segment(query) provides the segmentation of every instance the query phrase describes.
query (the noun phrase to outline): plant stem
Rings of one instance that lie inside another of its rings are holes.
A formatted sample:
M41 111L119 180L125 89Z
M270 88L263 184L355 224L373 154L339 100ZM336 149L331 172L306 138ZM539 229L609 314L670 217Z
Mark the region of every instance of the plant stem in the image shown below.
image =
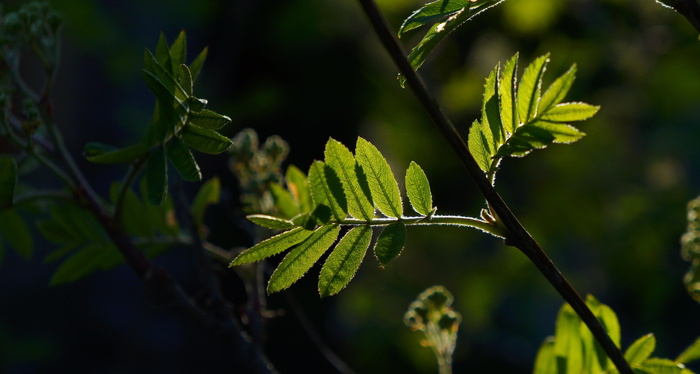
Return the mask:
M507 230L506 244L517 248L525 254L535 265L550 283L571 306L588 327L598 342L622 374L634 374L619 349L607 334L603 327L576 291L563 276L534 239L523 227L484 175L469 151L466 143L429 93L421 78L412 68L395 36L390 30L383 15L373 0L358 0L384 47L391 57L408 84L439 130L451 146L486 199L490 206L496 213Z

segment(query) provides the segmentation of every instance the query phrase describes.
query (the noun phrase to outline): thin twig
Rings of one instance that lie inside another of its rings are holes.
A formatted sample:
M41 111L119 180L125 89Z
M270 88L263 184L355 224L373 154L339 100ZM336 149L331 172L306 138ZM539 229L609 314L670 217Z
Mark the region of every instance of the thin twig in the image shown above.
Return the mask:
M443 136L447 140L491 207L501 220L508 231L506 243L519 249L530 259L550 283L571 306L591 331L593 335L620 372L626 374L634 374L619 349L607 334L603 327L579 295L563 276L534 239L523 227L487 179L471 155L465 142L436 102L431 96L419 75L413 70L396 38L389 28L383 15L373 0L358 0L384 47L406 79L408 84Z

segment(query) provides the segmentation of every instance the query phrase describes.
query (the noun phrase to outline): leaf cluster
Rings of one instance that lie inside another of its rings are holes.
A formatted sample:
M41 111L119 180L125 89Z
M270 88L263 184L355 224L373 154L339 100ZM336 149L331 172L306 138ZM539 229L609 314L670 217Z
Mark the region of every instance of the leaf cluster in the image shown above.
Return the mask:
M617 369L596 341L588 328L569 305L565 304L560 310L556 322L555 335L546 339L540 348L536 358L533 374L618 373ZM631 344L624 353L624 358L637 374L693 374L684 364L700 359L700 338L691 345L674 360L651 356L656 346L656 340L653 334L648 334L641 337ZM608 334L619 348L621 332L617 316L611 308L589 295L586 300L586 304L600 321Z
M232 144L231 140L217 132L232 120L228 117L205 108L207 101L193 95L193 86L201 70L207 55L206 47L189 65L185 64L187 47L186 34L182 30L171 46L161 33L155 52L145 51L142 75L147 85L157 98L152 119L144 138L140 143L123 148L97 143L89 143L84 149L87 159L93 162L103 164L125 163L145 165L149 199L156 204L164 203L167 192L167 167L170 162L185 181L198 181L202 179L201 171L190 149L209 154L218 154L227 150Z
M346 286L356 273L372 241L372 226L384 226L374 243L373 250L381 265L385 265L399 255L406 241L406 225L424 220L429 220L434 211L430 189L426 176L417 164L411 163L406 173L406 184L407 194L412 207L421 216L415 217L404 217L402 198L396 180L388 162L376 147L363 138L358 138L354 154L344 145L331 138L326 144L324 161L314 161L306 175L293 165L288 168L286 174L286 189L279 184L273 191L281 217L260 214L249 215L248 219L259 225L284 232L263 241L240 254L230 265L234 266L256 262L292 248L271 276L267 289L271 293L286 289L304 275L334 243L334 248L322 267L318 285L320 296L334 295ZM341 226L350 227L336 243L341 234Z

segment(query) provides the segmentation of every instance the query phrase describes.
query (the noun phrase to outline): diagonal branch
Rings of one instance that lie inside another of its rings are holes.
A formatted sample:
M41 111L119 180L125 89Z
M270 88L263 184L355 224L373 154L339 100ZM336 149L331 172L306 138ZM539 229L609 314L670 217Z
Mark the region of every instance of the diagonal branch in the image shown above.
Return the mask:
M619 349L607 334L605 330L577 292L568 282L534 239L524 228L487 179L470 153L465 142L431 95L420 77L411 67L402 49L374 0L358 0L384 47L389 54L408 84L443 136L448 142L466 168L470 176L507 229L506 244L516 247L528 257L551 284L570 305L588 327L598 342L622 374L633 374L632 370Z
M673 9L685 17L693 26L700 33L700 2L697 0L656 0L659 2Z

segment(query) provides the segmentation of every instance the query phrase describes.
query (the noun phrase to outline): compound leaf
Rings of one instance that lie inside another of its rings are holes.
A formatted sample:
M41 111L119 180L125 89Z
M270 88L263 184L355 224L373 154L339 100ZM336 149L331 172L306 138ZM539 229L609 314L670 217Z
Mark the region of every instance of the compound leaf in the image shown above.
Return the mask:
M146 164L146 175L148 198L150 202L156 205L160 205L164 202L167 195L168 176L167 175L167 159L166 154L162 146L154 149L151 153Z
M356 218L368 221L374 217L375 210L370 198L361 187L356 171L356 161L349 149L335 139L331 139L326 143L325 156L325 160L326 164L333 168L341 181L347 200L349 214Z
M414 210L418 213L427 216L433 211L432 200L432 196L428 179L425 173L418 164L412 161L409 166L406 172L405 183L407 195L410 203Z
M10 207L13 203L14 193L18 177L18 168L16 162L13 157L2 155L4 156L0 156L0 210L4 207Z
M631 365L636 365L640 364L648 358L652 354L655 349L656 344L656 340L654 334L649 334L645 335L635 341L625 352L624 357L627 362ZM679 362L683 361L677 360Z
M333 251L326 260L323 266L320 274L318 287L320 296L323 297L330 296L338 293L349 283L356 273L363 260L370 243L372 235L372 230L370 226L362 226L350 229L342 239L338 242Z
M190 124L191 125L184 126L180 135L184 143L190 147L201 152L211 154L218 154L227 150L232 144L230 139L214 131Z
M315 232L298 227L269 238L259 243L243 252L239 255L231 262L230 267L259 261L284 251L291 247L304 241Z
M402 216L403 212L401 197L396 180L388 162L377 148L365 139L358 137L356 148L356 159L367 178L367 182L371 193L371 197L375 205L381 212L390 217L398 218Z
M316 204L327 206L335 219L339 221L345 219L347 214L347 204L342 185L334 169L327 165L321 161L315 161L311 166L309 172L309 182L311 195Z
M340 226L336 224L319 227L310 237L289 252L284 258L272 275L268 283L267 289L268 293L274 293L286 289L303 276L318 260L323 254L335 241L339 234Z
M378 238L374 248L374 252L382 267L398 256L404 247L406 240L406 228L403 222L399 221L391 224L385 227Z
M165 145L168 158L182 178L187 181L192 182L200 181L203 178L199 166L194 157L186 145L178 138L175 137Z

